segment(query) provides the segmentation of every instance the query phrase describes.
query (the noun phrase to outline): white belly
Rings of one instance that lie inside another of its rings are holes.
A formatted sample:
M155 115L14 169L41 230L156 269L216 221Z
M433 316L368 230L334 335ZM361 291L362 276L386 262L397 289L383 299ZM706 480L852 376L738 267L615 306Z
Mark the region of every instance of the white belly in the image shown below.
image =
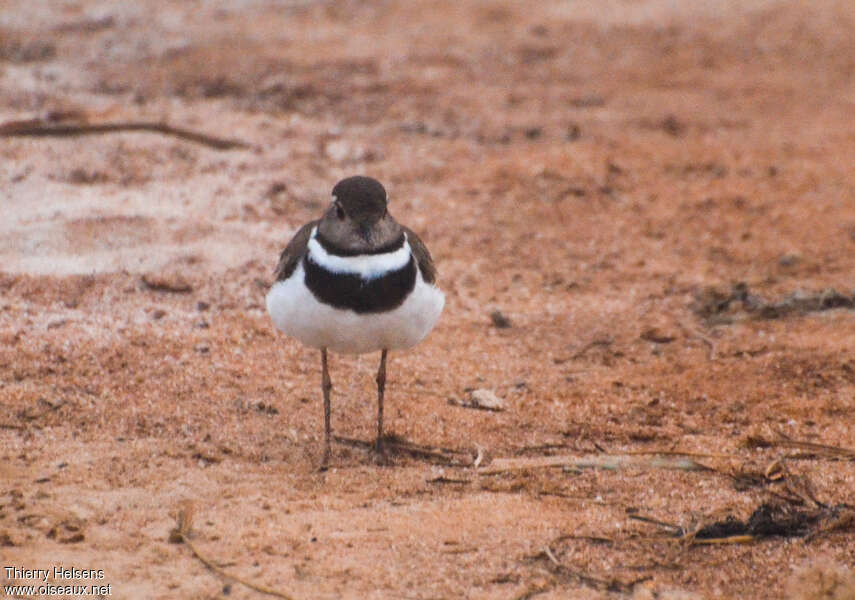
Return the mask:
M267 309L276 327L284 333L312 347L325 348L338 353L361 354L385 349L392 350L412 347L422 340L433 328L438 320L444 306L445 296L436 286L425 283L418 269L414 288L400 306L388 312L358 314L351 310L337 309L318 301L304 283L304 270L301 262L288 280L276 282L270 290L266 298Z

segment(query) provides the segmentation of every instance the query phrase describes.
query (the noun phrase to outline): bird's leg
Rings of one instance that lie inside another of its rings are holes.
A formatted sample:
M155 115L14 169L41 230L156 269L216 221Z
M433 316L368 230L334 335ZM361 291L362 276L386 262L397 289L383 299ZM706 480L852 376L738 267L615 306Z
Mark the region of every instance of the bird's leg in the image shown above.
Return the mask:
M327 352L327 348L322 348L321 352L322 366L322 389L324 401L324 425L325 429L324 448L320 469L322 471L327 469L330 454L331 434L331 417L330 394L332 385L328 369Z
M384 394L386 379L386 366L387 350L383 349L381 353L381 359L376 378L378 393L378 407L377 430L377 437L375 447L377 454L381 455L383 451L383 408Z

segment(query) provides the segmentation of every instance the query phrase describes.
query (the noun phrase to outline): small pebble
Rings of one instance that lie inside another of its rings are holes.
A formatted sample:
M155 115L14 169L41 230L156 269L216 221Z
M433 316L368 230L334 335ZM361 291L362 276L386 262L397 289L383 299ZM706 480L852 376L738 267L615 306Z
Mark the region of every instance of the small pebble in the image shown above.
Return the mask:
M796 252L792 252L781 255L778 260L779 265L785 267L789 267L793 266L797 264L802 261L802 256Z
M495 310L490 313L490 318L493 325L498 328L510 328L512 325L511 320L504 314L500 310Z
M485 389L477 389L472 392L470 396L471 400L473 406L490 410L505 410L506 406L505 401L500 398L492 391Z
M460 400L456 398L451 398L448 400L449 404L470 408L493 411L504 411L507 406L506 402L491 391L486 389L479 389L471 390L467 389L468 398L464 400Z

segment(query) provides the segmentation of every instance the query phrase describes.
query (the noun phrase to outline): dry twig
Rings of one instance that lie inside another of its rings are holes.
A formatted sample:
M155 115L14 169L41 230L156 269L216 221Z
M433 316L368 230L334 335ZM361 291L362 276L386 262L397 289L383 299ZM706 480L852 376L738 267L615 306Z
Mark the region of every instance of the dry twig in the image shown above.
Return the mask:
M482 475L492 475L506 472L530 469L563 467L575 469L594 468L609 470L616 470L629 468L650 469L667 469L691 471L709 471L711 468L688 458L670 458L661 456L648 459L644 459L628 454L619 455L599 454L598 455L572 456L563 455L526 458L502 458L496 459L486 468L479 471Z
M551 590L552 586L545 585L543 586L534 585L529 587L525 590L519 595L514 598L514 600L529 600L540 594L545 593Z
M611 336L607 336L603 338L599 338L595 339L588 343L575 353L571 356L571 360L575 360L581 357L594 347L599 346L609 346L615 341Z
M830 533L840 530L850 530L855 529L855 509L846 509L838 516L834 518L826 525L819 528L805 537L806 543L823 534Z
M681 456L699 458L717 458L732 459L739 458L735 455L715 453L701 453L684 451L670 450L655 450L646 450L626 451L625 455L651 455L674 456Z
M247 143L242 141L212 136L188 129L174 126L161 122L137 121L127 121L108 123L57 123L40 119L23 120L9 121L0 125L0 137L69 137L127 131L143 131L164 134L207 146L218 150L239 149L245 149L251 146Z
M671 531L671 533L682 537L686 533L683 527L656 519L639 515L632 514L628 516L630 519L656 525Z
M193 554L208 568L224 578L234 581L258 592L286 600L294 600L293 596L266 586L249 581L227 572L199 551L189 538L192 525L193 507L188 504L179 510L176 527L171 531L168 539L170 543L183 543L188 546Z
M719 538L692 538L688 540L691 545L714 545L737 544L744 544L753 543L756 538L752 535L734 535L736 536L731 536Z
M749 436L744 443L745 446L751 448L763 448L774 447L793 448L805 450L853 459L855 459L855 449L828 445L811 442L795 440L785 437L781 439L772 440L757 436Z
M635 585L650 578L646 576L630 582L624 582L614 578L610 579L605 579L572 569L561 563L557 558L549 545L545 545L543 552L551 564L549 569L557 574L576 579L587 585L617 592L628 592L632 590Z

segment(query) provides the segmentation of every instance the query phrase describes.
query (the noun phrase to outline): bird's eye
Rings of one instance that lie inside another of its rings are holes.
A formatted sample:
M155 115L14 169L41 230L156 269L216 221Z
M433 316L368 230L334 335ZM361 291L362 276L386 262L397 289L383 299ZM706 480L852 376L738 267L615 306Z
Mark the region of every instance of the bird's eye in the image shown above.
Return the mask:
M336 213L337 217L341 220L344 220L346 215L342 207L337 203L335 205Z

